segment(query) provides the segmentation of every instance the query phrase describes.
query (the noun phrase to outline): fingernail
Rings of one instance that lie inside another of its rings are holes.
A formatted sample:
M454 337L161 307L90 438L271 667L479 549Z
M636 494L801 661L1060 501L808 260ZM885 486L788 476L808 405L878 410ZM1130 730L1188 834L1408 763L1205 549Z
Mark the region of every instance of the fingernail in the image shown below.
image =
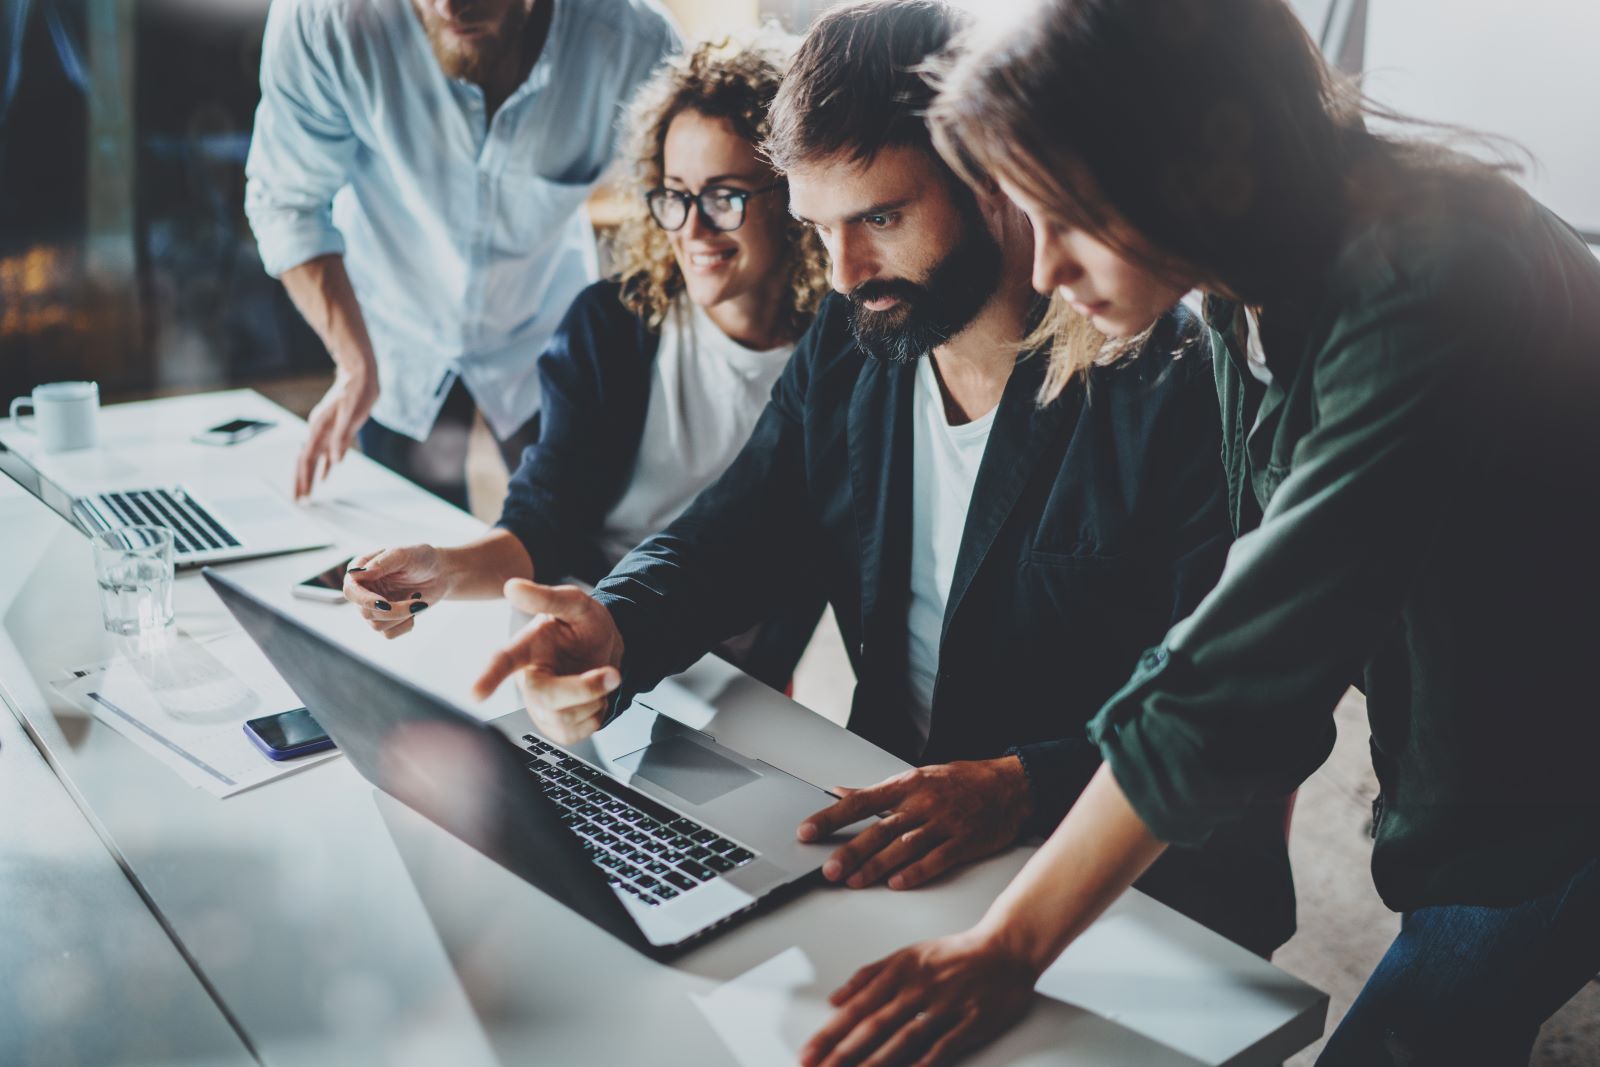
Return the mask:
M865 880L863 876L858 873L850 878L846 883L850 888L857 889L862 888L865 884Z
M378 610L387 612L391 610L391 606L387 601L381 600L377 600L375 606Z
M842 869L840 863L836 861L830 861L824 864L823 869L824 877L831 881L835 881L839 878Z
M363 572L368 569L365 567L347 567L347 573L352 573Z
M424 610L429 606L425 603L419 602L414 602L409 605L410 614L415 614Z
M903 878L896 876L889 879L888 886L891 890L898 890L904 887Z
M620 674L613 672L606 675L603 679L603 683L606 691L609 692L615 689L620 683Z
M797 834L798 839L802 841L812 841L817 835L817 831L815 826L810 823L803 823L798 827Z
M411 599L415 600L421 598L423 594L419 591L411 593Z

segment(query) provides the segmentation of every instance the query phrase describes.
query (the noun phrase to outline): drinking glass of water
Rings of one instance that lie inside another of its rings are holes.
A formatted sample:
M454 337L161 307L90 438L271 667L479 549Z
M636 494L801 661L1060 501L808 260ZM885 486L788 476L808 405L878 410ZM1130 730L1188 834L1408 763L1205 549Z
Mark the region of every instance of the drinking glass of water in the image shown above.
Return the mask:
M162 631L173 622L174 544L171 531L163 527L144 525L131 525L99 534L92 540L104 628L113 634L133 636Z

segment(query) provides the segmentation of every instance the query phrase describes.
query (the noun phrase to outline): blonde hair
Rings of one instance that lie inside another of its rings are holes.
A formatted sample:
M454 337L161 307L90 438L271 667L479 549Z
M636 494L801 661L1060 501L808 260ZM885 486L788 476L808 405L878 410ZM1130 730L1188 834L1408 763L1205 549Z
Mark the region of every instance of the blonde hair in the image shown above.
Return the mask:
M793 39L768 28L752 33L700 43L686 54L672 60L638 91L628 109L623 132L623 157L629 170L625 211L614 241L615 274L622 283L622 303L652 329L658 329L674 299L685 285L667 234L652 221L643 194L662 185L664 144L672 119L687 111L728 122L737 135L758 148L768 132L768 111L793 52ZM790 218L784 227L790 263L786 281L785 329L791 338L803 332L828 288L828 260L820 240L808 227ZM787 196L782 187L767 195Z
M1052 293L1039 322L1021 342L1021 349L1032 358L1045 358L1049 362L1036 399L1042 406L1056 400L1075 378L1083 377L1085 389L1089 386L1088 372L1092 367L1109 365L1142 348L1154 326L1130 338L1110 339L1071 308L1067 301L1057 293Z

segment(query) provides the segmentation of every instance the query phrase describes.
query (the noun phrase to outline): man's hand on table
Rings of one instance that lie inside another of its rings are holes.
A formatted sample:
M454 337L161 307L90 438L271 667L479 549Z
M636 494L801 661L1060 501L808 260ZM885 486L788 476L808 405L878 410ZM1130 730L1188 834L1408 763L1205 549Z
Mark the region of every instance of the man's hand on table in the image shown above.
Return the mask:
M922 1067L952 1063L1005 1031L1025 1014L1041 971L1029 954L1011 949L1001 931L987 933L982 925L970 931L914 944L858 971L828 999L836 1012L800 1052L803 1067L841 1067L858 1064L912 1064Z
M884 816L833 853L822 868L825 878L859 889L887 879L891 890L916 887L954 866L997 852L1016 841L1032 809L1029 786L1019 758L1009 756L994 760L957 762L912 769L866 789L842 790L842 800L804 820L796 833L801 841L814 841L859 820L880 813Z
M513 605L535 618L496 654L472 690L478 699L486 699L507 678L515 674L527 709L539 731L561 744L572 744L589 736L601 726L613 692L620 683L623 641L608 611L576 586L548 587L521 578L507 581L504 594Z
M362 425L366 422L379 394L376 366L353 370L339 369L332 385L308 416L308 438L296 461L294 493L296 500L308 496L316 482L327 477L333 465L344 458Z

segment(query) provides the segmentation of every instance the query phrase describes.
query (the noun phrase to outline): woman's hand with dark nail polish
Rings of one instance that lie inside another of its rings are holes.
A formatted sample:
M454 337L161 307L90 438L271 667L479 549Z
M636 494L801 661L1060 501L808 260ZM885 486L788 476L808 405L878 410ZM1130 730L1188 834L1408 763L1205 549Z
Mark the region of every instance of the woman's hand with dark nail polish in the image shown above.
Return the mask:
M391 638L403 635L415 628L415 616L450 595L459 575L448 553L425 543L381 549L372 553L353 557L344 577L343 588L346 598L355 604L371 627Z

